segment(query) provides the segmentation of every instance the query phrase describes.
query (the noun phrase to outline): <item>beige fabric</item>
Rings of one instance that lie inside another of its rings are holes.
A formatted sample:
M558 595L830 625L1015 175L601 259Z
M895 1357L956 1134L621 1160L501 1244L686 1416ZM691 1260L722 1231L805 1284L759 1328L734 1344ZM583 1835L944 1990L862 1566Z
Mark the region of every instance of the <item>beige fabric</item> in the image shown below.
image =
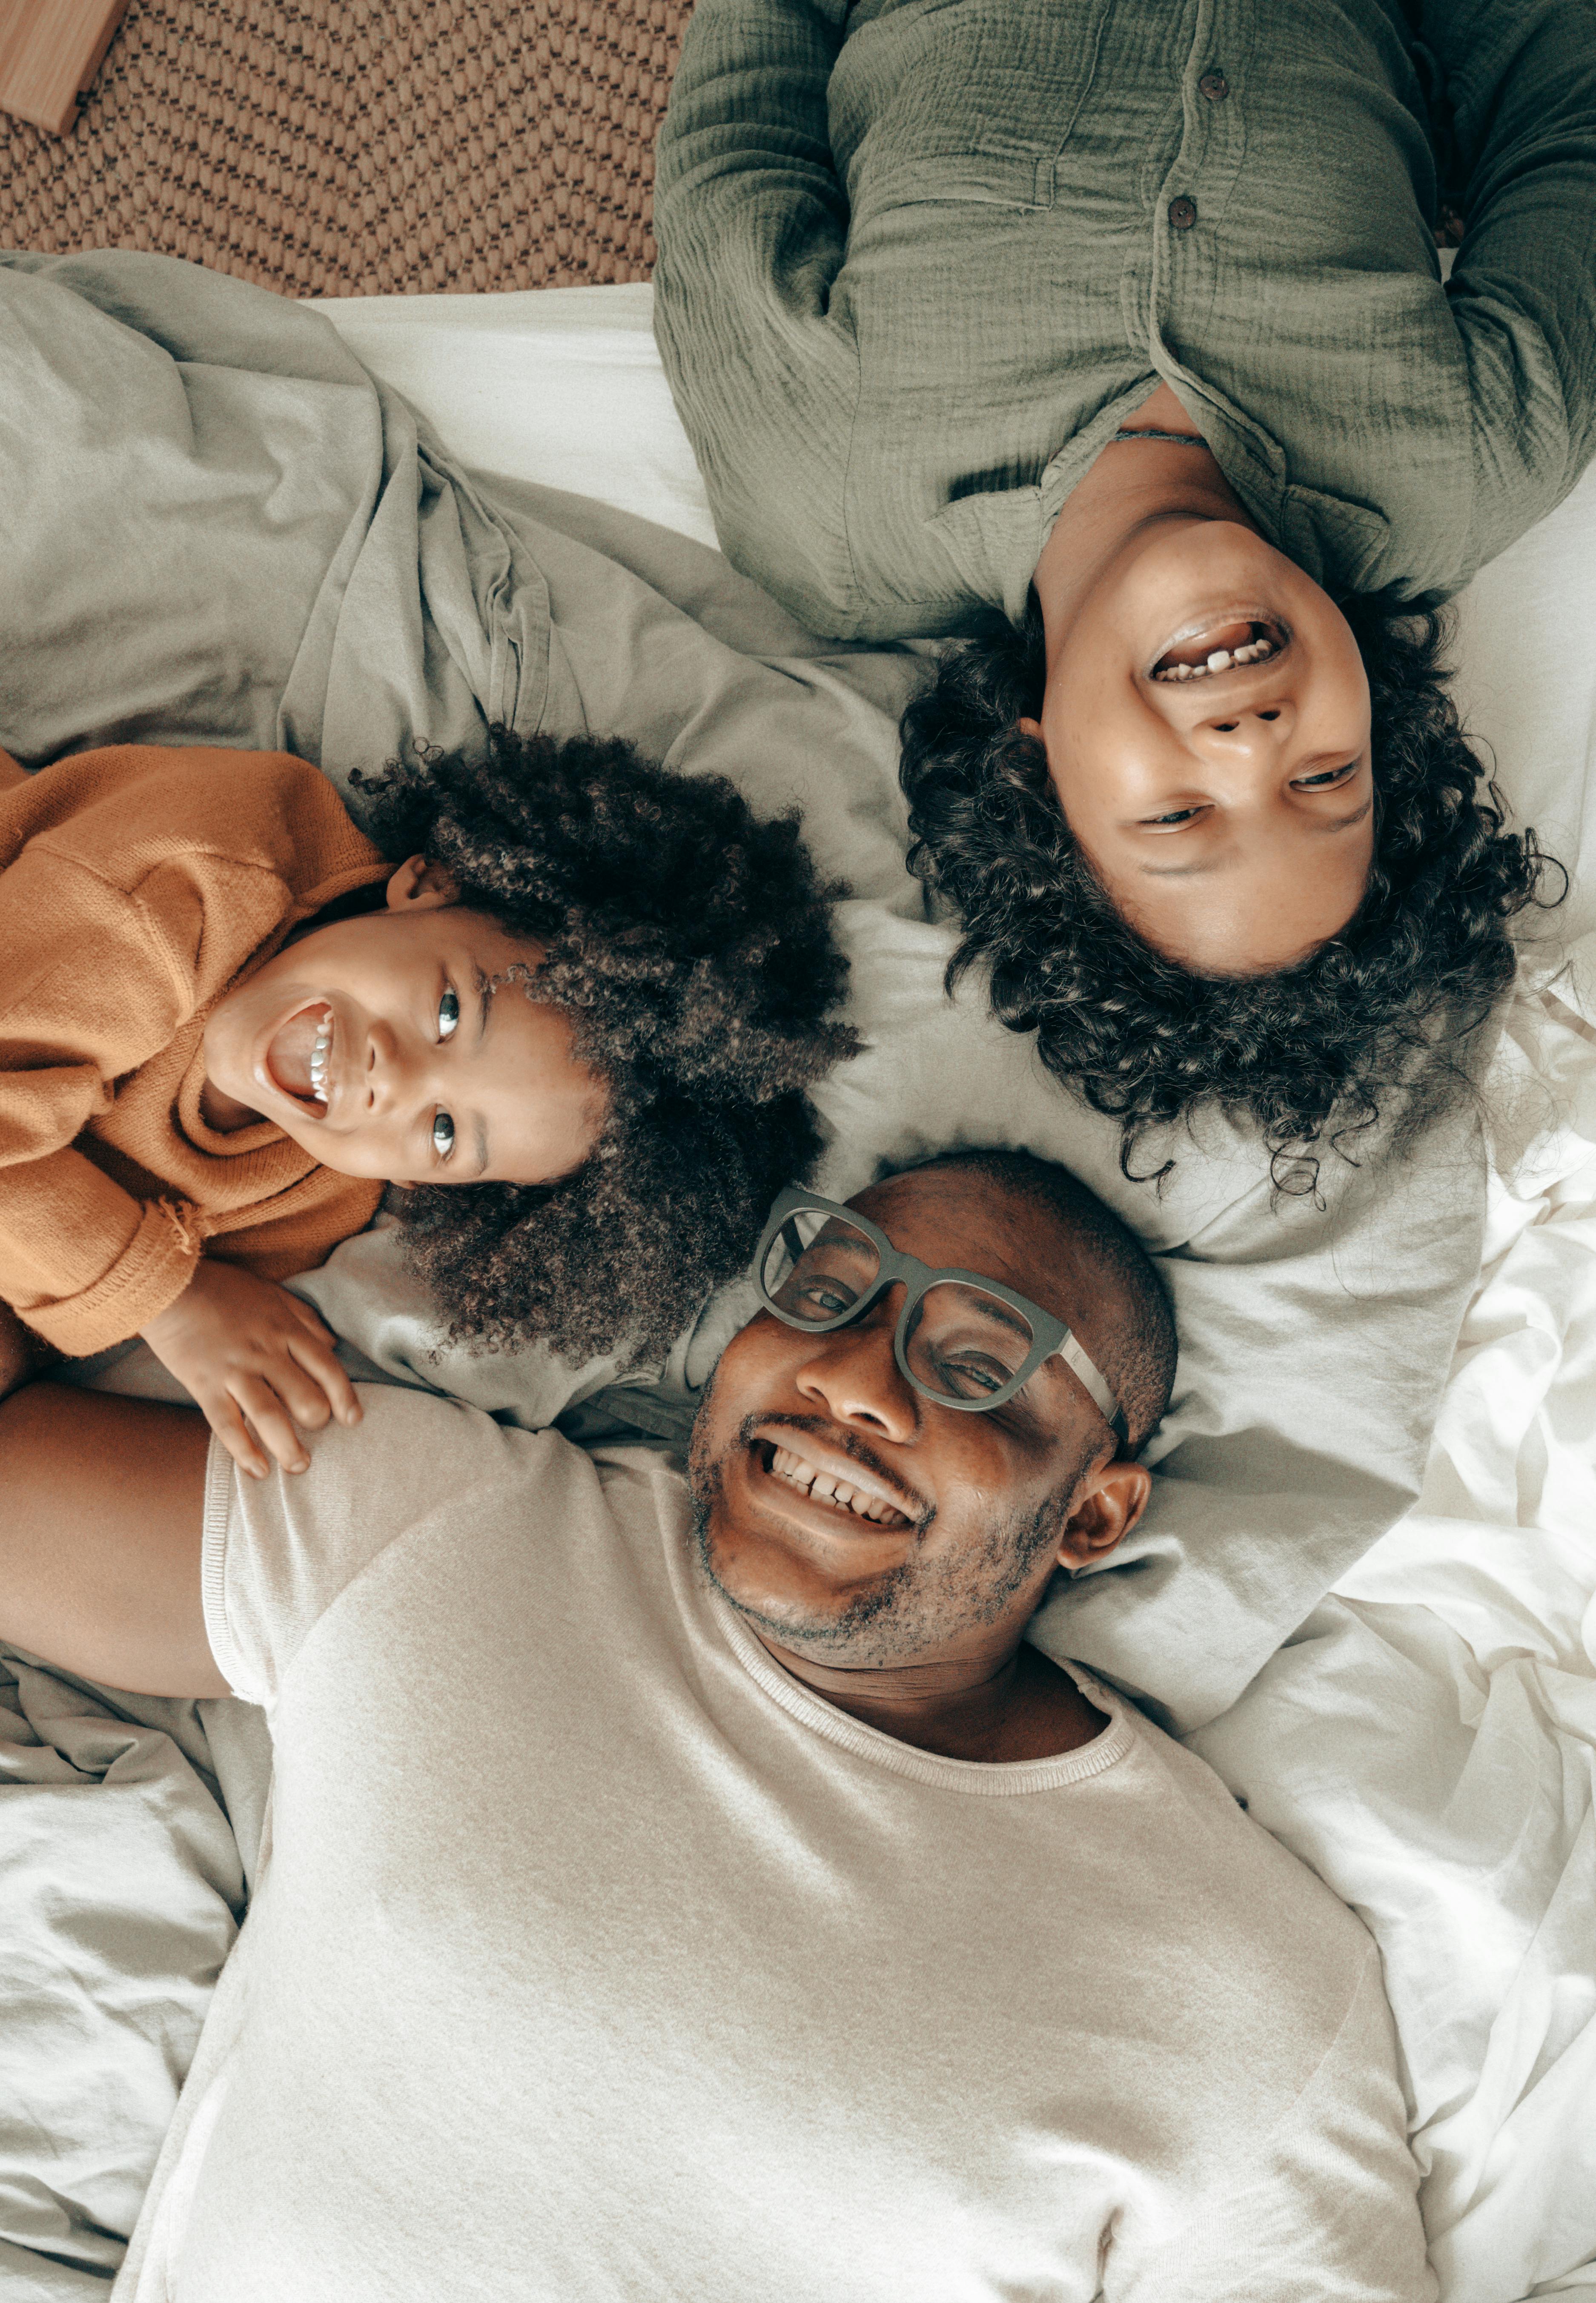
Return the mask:
M1370 1939L1319 1882L1238 1811L1215 1776L1090 1681L1110 1725L1080 1752L1005 1768L942 1760L856 1725L779 1673L697 1573L680 1476L652 1450L586 1455L552 1433L523 1434L456 1404L368 1388L362 1430L323 1434L308 1476L253 1485L214 1457L207 1507L204 1594L214 1650L236 1690L269 1706L277 1758L271 1852L116 2294L188 2303L496 2296L743 2303L1016 2297L1108 2303L1430 2298L1389 2026Z

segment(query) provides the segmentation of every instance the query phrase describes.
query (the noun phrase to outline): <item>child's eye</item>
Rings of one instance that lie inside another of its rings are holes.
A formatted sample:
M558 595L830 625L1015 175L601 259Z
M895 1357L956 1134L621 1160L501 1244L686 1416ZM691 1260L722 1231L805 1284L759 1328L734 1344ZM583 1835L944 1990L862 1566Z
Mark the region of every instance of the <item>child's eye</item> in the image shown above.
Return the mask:
M1183 825L1204 812L1201 807L1195 806L1173 811L1152 818L1141 820L1147 828L1170 828Z
M450 1113L440 1109L435 1116L432 1129L432 1141L435 1151L440 1157L447 1158L453 1149L455 1138L454 1124Z
M453 989L446 989L441 995L438 1009L437 1025L440 1040L446 1040L452 1036L460 1023L460 1012L459 998Z
M1322 789L1330 788L1350 779L1356 772L1358 763L1355 762L1339 768L1322 772L1313 775L1295 780L1295 788L1304 789Z

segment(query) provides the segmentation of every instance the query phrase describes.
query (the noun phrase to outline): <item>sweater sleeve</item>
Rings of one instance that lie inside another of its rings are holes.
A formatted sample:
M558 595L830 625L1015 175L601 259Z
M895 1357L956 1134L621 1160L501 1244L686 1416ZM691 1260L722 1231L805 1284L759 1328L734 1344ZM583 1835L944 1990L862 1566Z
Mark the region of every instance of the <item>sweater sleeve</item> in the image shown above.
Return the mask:
M688 28L657 149L654 201L656 334L674 397L705 477L722 544L730 558L821 632L845 632L853 589L842 505L858 367L851 327L831 294L845 255L849 207L832 161L827 114L827 86L841 42L845 0L700 0Z
M1424 0L1419 34L1440 69L1466 175L1465 235L1448 285L1450 305L1467 362L1474 413L1475 500L1471 539L1473 565L1482 565L1551 510L1577 481L1596 450L1596 24L1588 0Z
M194 1005L179 946L137 899L68 859L30 847L0 876L0 1295L38 1335L70 1355L86 1355L135 1334L185 1287L199 1254L198 1230L182 1203L142 1203L72 1145L90 1119L111 1104L116 1083L169 1043Z

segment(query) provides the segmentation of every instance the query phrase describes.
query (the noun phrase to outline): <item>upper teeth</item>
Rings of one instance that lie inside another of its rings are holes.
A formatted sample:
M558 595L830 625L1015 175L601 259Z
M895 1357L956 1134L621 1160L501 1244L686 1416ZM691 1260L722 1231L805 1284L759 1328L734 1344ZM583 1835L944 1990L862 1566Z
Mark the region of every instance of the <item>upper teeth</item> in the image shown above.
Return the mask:
M858 1515L878 1522L903 1520L906 1516L882 1497L857 1488L828 1472L820 1470L782 1447L773 1447L772 1471L813 1496L845 1506Z
M1278 652L1276 642L1266 635L1235 650L1220 648L1212 652L1204 662L1195 664L1178 663L1153 674L1161 681L1184 681L1269 658Z
M318 1028L310 1060L309 1069L313 1092L318 1101L325 1101L325 1084L329 1053L333 1034L333 1020L329 1012Z

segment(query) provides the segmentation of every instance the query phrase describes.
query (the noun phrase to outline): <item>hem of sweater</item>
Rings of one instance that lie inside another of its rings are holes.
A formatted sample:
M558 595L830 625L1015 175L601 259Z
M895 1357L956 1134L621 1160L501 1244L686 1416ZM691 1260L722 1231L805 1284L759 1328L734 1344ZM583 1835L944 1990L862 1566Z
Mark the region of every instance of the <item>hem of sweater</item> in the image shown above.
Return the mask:
M198 1213L183 1202L159 1201L144 1204L139 1223L126 1248L97 1281L72 1297L15 1307L24 1324L70 1358L84 1358L132 1337L178 1298L190 1281L200 1257L202 1242Z

